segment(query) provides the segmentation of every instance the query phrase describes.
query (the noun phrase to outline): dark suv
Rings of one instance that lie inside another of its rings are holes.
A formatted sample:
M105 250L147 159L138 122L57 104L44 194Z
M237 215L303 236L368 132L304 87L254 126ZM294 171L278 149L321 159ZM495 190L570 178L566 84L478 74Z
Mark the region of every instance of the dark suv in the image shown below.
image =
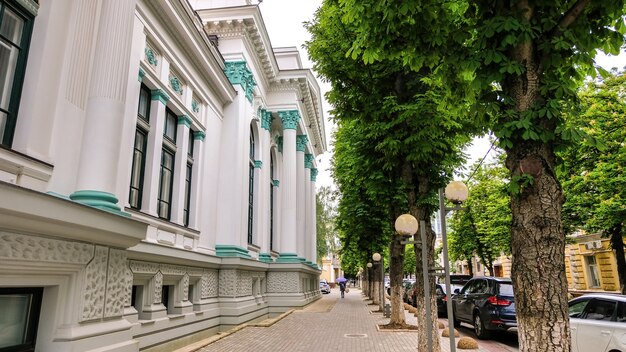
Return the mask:
M491 332L498 330L503 331L513 327L517 327L513 288L511 280L507 278L485 277L476 277L467 282L461 290L455 290L455 294L452 298L454 326L458 327L462 321L473 324L476 334L479 339L485 339L489 338Z

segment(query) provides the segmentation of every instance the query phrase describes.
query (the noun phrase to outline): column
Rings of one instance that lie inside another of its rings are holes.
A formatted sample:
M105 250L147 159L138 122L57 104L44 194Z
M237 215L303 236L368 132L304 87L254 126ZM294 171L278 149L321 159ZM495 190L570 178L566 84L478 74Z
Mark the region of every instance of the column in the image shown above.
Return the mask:
M283 146L282 150L283 156L283 176L281 182L282 206L281 247L278 262L299 262L298 258L296 236L297 232L296 211L297 207L296 180L297 173L296 168L296 129L300 119L300 113L296 110L278 111L283 124Z
M142 211L153 216L158 217L157 211L160 173L160 168L163 140L163 134L165 121L166 105L170 98L162 89L151 90L150 123L150 130L148 134L147 148L144 174L148 176L144 180L144 189L142 197Z
M318 174L318 169L314 168L311 168L310 173L310 192L311 196L309 200L310 202L310 209L308 213L311 219L310 224L310 230L311 230L309 239L311 244L310 249L310 255L311 260L317 269L317 244L316 221L316 178Z
M306 248L308 247L306 244L306 195L305 172L305 152L304 154L308 140L307 135L297 135L296 140L296 175L297 213L297 252L300 260L305 262L307 255Z
M192 121L187 115L178 116L178 124L176 140L176 151L174 164L173 187L172 193L171 216L170 221L182 226L184 222L185 190L185 180L187 168L187 164L189 145L189 134Z
M312 245L311 241L311 237L313 233L312 228L314 225L314 219L312 219L310 215L312 210L311 207L311 197L315 197L314 190L311 193L311 169L313 166L314 156L311 154L305 154L304 159L305 174L304 178L305 184L305 238L305 256L307 259L307 264L311 265L315 264L316 260L315 256L311 255L312 251L311 250ZM313 207L315 204L313 201Z
M122 214L115 192L120 151L128 80L134 18L136 0L108 0L101 2L101 7L89 93L86 110L76 187L77 191L69 196L72 200L98 208Z
M194 153L193 157L194 161L192 172L192 187L190 197L190 204L189 227L193 229L200 229L200 219L202 218L200 210L200 203L202 191L201 187L203 183L202 181L203 159L204 142L206 135L202 130L193 132L194 145L193 149Z
M258 112L262 130L260 138L262 162L267 166L262 169L260 184L262 189L268 192L261 192L261 202L262 206L260 210L261 216L258 218L264 220L259 222L263 225L260 229L260 240L259 244L261 248L259 255L259 260L266 262L271 262L272 258L270 252L270 231L272 219L270 215L270 207L271 193L274 192L274 184L271 178L271 157L270 153L271 131L271 125L273 117L270 111L260 109ZM274 215L277 213L276 208L274 208Z

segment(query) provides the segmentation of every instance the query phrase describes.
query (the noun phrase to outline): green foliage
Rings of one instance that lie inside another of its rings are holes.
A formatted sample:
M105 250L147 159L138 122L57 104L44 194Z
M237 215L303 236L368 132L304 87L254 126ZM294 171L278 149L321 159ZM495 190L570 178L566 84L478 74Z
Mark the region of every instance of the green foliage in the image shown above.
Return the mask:
M335 223L336 211L336 201L334 192L328 187L324 186L317 190L316 199L316 222L317 244L317 257L319 261L330 253L335 253L337 249L335 245L337 236Z

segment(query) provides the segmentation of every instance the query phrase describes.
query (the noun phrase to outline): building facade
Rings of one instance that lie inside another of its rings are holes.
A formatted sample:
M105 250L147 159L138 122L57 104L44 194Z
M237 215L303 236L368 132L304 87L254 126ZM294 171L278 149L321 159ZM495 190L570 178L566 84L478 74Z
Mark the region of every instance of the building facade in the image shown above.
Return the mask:
M0 269L0 349L46 351L169 351L241 323L268 318L318 299L320 269L316 263L315 203L316 157L327 149L319 88L310 70L303 68L296 48L272 48L258 7L247 0L49 0L0 0Z

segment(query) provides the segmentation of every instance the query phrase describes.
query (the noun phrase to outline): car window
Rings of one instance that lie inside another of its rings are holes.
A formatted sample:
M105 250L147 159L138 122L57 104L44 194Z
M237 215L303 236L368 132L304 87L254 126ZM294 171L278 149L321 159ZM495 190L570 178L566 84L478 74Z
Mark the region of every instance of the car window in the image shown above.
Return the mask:
M622 323L626 323L626 303L623 302L619 302L616 316L616 321Z
M611 320L611 319L616 308L616 302L598 299L594 299L589 302L585 309L584 315L584 319L593 320Z
M590 300L584 299L586 300L580 300L575 302L571 302L569 305L569 317L572 318L581 318L583 312L585 308L589 301Z
M438 286L436 288L436 294L439 295L445 295L444 291L443 291L442 287Z
M489 292L489 288L487 280L476 280L476 283L475 288L472 293L479 294L487 293Z
M514 296L513 287L511 283L502 283L502 282L498 284L498 291L499 295L512 296Z
M469 281L463 288L461 291L461 294L470 294L474 292L475 290L477 280L472 280L474 281Z

